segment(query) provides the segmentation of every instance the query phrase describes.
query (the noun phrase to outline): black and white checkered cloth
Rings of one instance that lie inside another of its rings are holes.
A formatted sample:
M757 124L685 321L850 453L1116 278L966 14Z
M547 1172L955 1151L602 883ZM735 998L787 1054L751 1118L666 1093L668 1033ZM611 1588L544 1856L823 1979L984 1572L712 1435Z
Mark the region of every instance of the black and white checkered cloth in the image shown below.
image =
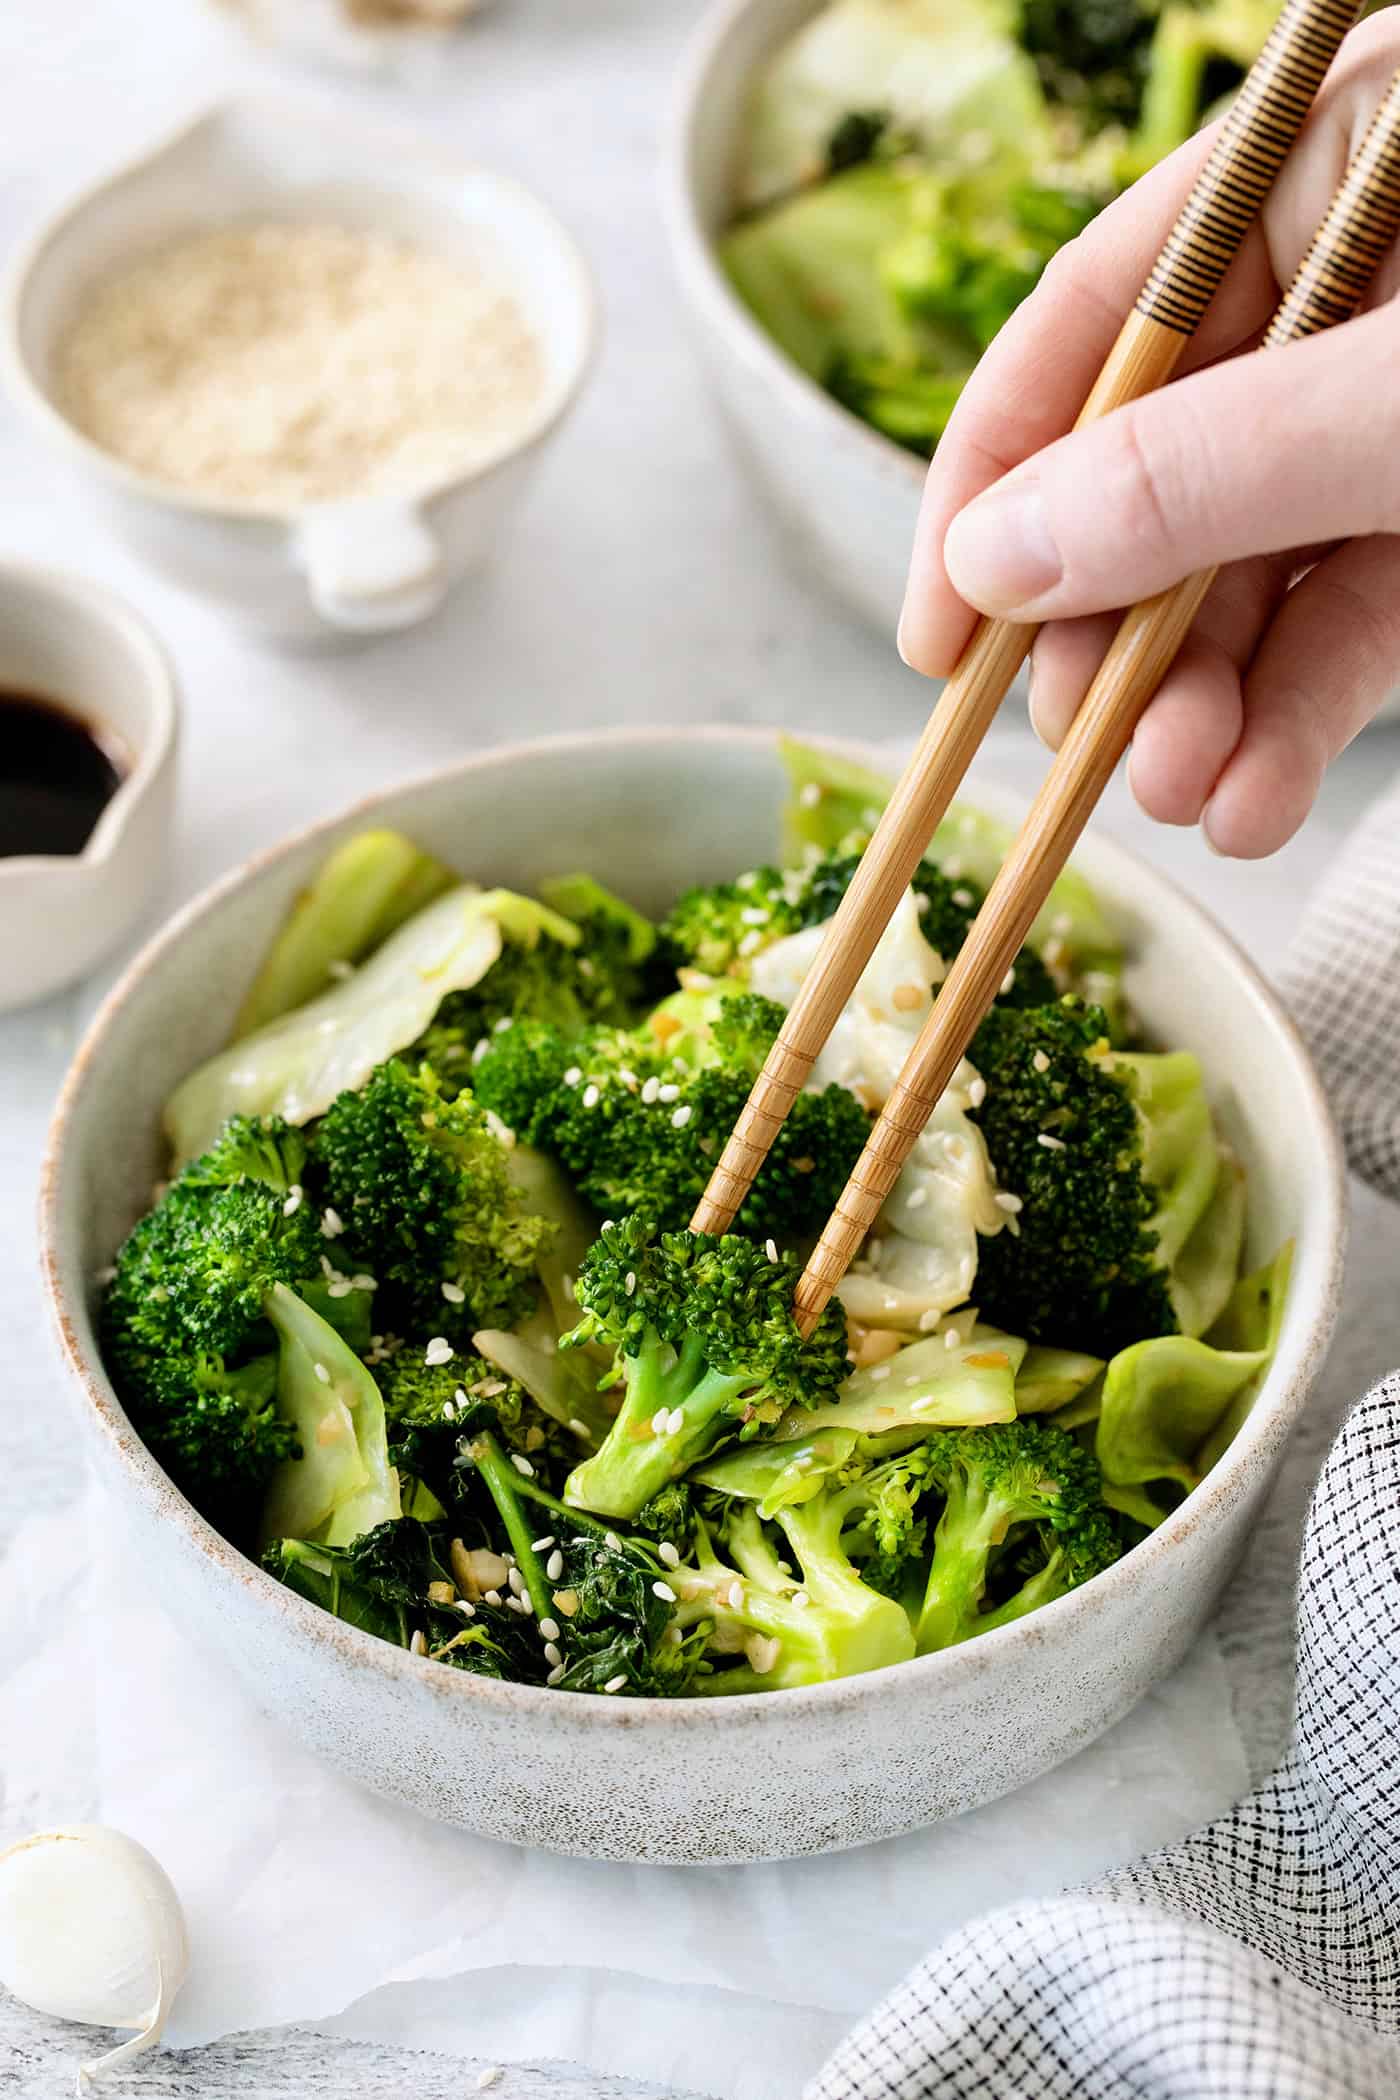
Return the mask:
M998 1910L947 1939L846 2039L809 2089L808 2100L1400 2100L1400 1372L1383 1381L1353 1410L1327 1460L1311 1504L1299 1575L1299 1664L1293 1751L1272 1778L1233 1812L1178 1845L1077 1892ZM1320 1065L1355 1169L1391 1196L1400 1192L1400 789L1371 812L1304 917L1287 973L1287 990Z

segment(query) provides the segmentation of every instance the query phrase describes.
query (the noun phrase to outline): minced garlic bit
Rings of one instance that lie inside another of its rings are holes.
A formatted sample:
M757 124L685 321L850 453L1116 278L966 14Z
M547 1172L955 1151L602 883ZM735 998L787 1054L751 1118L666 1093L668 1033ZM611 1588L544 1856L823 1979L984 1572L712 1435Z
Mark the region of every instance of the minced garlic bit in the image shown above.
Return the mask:
M500 269L465 263L364 228L308 220L236 224L195 233L150 253L96 286L58 351L58 404L88 438L141 473L228 503L279 513L355 495L416 490L470 470L531 423L545 381L541 349Z

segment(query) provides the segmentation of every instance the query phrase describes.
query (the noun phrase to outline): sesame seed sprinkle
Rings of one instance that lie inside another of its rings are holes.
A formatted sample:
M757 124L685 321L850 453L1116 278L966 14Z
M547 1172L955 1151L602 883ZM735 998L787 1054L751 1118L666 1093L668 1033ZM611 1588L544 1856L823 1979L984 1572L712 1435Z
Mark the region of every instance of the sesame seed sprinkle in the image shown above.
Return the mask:
M635 1271L628 1271L624 1280L624 1294L630 1298L636 1291L637 1279Z
M543 1639L547 1641L557 1641L560 1635L560 1629L557 1621L552 1616L539 1620L539 1631Z
M500 2068L495 2066L490 2066L483 2069L478 2075L476 2082L477 2089L483 2091L489 2089L498 2083L502 2075Z
M502 1601L499 1591L492 1589L483 1592L483 1601L494 1607L499 1607Z
M1033 1069L1041 1075L1050 1069L1050 1059L1044 1050L1037 1049L1033 1056L1032 1061Z
M1037 1143L1045 1149L1053 1151L1062 1151L1066 1149L1064 1141L1046 1132L1039 1132L1037 1136Z
M662 1083L653 1075L644 1082L641 1091L641 1099L645 1105L652 1105L657 1101Z
M955 1326L950 1326L944 1333L944 1344L946 1349L951 1350L959 1346L962 1338L960 1330Z
M604 1685L603 1689L606 1694L614 1694L623 1689L627 1681L625 1674L619 1673L608 1680Z
M416 1629L411 1637L410 1650L415 1655L424 1657L427 1653L427 1644L425 1636L421 1629Z
M556 1686L561 1682L565 1672L562 1661L550 1670L546 1679L547 1686L552 1687Z
M320 1382L328 1385L331 1381L330 1373L324 1362L316 1361L313 1367L315 1375Z
M801 789L799 795L800 806L806 809L816 808L821 803L823 790L818 782L807 782Z
M684 1410L678 1407L671 1411L667 1420L667 1433L673 1436L677 1435L685 1428L685 1417Z
M1008 1214L1013 1216L1019 1213L1023 1207L1022 1199L1017 1195L1008 1191L998 1191L994 1197L995 1206Z
M606 1547L615 1552L621 1552L621 1542L617 1534L609 1529L604 1535L604 1543Z
M596 1084L591 1083L584 1089L581 1099L582 1106L586 1109L591 1109L597 1105L601 1097L600 1089Z
M886 1379L890 1376L890 1366L886 1364L878 1364L871 1369L870 1376L873 1381L878 1381Z
M655 1098L663 1104L668 1104L675 1102L679 1096L679 1086L672 1081L658 1086L658 1090Z
M920 1414L928 1411L935 1403L935 1396L926 1394L910 1402L910 1413L915 1414Z
M683 1129L690 1122L693 1111L691 1105L687 1104L679 1107L675 1110L671 1118L672 1126L677 1129Z
M547 1640L544 1645L544 1655L547 1662L552 1666L557 1667L562 1661L562 1654L554 1640Z
M488 1037L483 1036L476 1041L471 1054L471 1062L474 1067L479 1065L489 1053L491 1045Z
M328 1239L334 1239L344 1232L344 1224L338 1213L331 1207L327 1207L323 1212L320 1224L321 1234Z
M498 1034L503 1033L513 1025L513 1016L501 1016L493 1025L493 1032Z
M450 1280L444 1279L441 1284L441 1292L445 1301L453 1305L462 1305L465 1301L465 1292L462 1286Z
M809 1594L803 1589L797 1589L790 1600L796 1608L806 1609L810 1604L811 1600Z
M1008 995L1014 987L1015 979L1015 972L1013 968L1008 970L1001 982L1000 991L1002 996Z
M289 1188L282 1207L284 1216L290 1217L296 1213L300 1207L303 1200L303 1191L300 1184L294 1183Z
M547 1535L532 1542L532 1549L537 1552L548 1552L556 1543L554 1535Z
M654 1435L659 1436L666 1434L669 1420L669 1411L663 1406L656 1411L650 1421L650 1427Z
M935 1308L930 1308L921 1314L918 1323L920 1331L926 1333L932 1332L938 1327L941 1317L940 1312Z
M445 1366L453 1360L455 1352L444 1336L433 1336L426 1346L424 1360L427 1367Z
M556 1548L550 1554L545 1567L546 1578L555 1583L560 1580L564 1571L564 1561L562 1553Z
M524 1593L524 1582L519 1570L518 1566L512 1566L507 1573L510 1591L517 1597Z
M511 1453L511 1462L515 1469L522 1475L529 1478L534 1478L535 1469L528 1459L517 1453Z
M575 1435L586 1441L592 1441L592 1435L587 1425L576 1416L568 1420L567 1426Z
M780 1258L775 1240L770 1236L765 1243L765 1252L769 1262L776 1264Z
M674 1544L669 1541L662 1541L658 1548L658 1555L664 1565L673 1569L680 1564L680 1555Z
M770 911L762 907L754 906L742 909L740 915L741 924L754 927L762 926L770 922Z
M563 1076L564 1083L570 1087L577 1087L581 1081L583 1076L581 1068L575 1065L566 1069Z
M665 1602L672 1603L677 1601L676 1593L667 1582L657 1579L652 1585L653 1594L659 1599Z

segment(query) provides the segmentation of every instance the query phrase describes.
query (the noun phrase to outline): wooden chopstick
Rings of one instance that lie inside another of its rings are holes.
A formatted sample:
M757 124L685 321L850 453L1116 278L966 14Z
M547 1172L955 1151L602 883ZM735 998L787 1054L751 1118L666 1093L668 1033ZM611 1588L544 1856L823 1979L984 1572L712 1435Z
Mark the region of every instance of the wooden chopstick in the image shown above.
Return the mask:
M1031 625L982 618L940 697L914 755L893 793L690 1222L694 1231L727 1231L862 972L1026 655L1037 630ZM1195 183L1077 421L1082 425L1164 383L1176 365L1307 115L1326 69L1358 12L1357 0L1289 0L1232 105L1213 150Z
M1142 713L1186 635L1217 571L1211 568L1134 607L1126 614L1033 806L938 994L934 1005L797 1287L794 1309L803 1332L810 1332L890 1194L906 1159L992 1001L1121 756ZM1400 227L1400 77L1398 71L1262 343L1266 351L1332 326L1352 316Z

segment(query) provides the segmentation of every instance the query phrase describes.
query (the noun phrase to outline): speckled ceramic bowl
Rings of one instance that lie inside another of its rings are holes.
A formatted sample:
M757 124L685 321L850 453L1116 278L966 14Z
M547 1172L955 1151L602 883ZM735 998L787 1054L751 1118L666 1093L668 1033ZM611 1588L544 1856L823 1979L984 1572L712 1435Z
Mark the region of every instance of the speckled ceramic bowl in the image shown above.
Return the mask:
M1341 1160L1325 1103L1300 1041L1274 997L1229 939L1172 885L1116 846L1091 836L1079 856L1132 950L1131 992L1152 1025L1205 1059L1219 1113L1251 1176L1250 1254L1260 1258L1294 1234L1298 1252L1277 1360L1248 1422L1220 1465L1151 1539L1086 1588L968 1646L826 1687L717 1701L648 1703L557 1693L463 1676L368 1637L319 1612L246 1561L193 1512L134 1435L100 1363L93 1327L93 1277L146 1202L160 1162L158 1108L175 1082L223 1041L248 977L291 900L330 845L370 821L398 825L473 876L516 885L580 864L645 907L659 908L688 882L718 878L772 854L781 792L780 764L768 733L718 729L565 738L492 752L373 799L250 863L184 910L141 955L105 1003L75 1061L56 1110L42 1188L42 1255L63 1353L81 1387L96 1461L171 1609L246 1682L258 1701L340 1769L434 1817L510 1840L620 1860L734 1862L846 1847L950 1816L1011 1789L1067 1757L1117 1720L1184 1655L1245 1542L1329 1337L1339 1290L1344 1220Z

